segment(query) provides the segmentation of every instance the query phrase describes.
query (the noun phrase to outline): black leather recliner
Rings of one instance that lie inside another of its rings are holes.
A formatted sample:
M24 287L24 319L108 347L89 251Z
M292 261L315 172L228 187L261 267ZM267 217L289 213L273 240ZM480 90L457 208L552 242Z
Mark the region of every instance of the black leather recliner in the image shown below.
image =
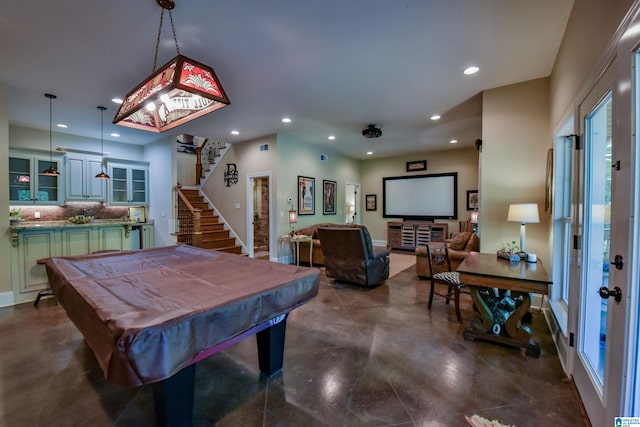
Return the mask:
M357 226L353 228L340 228L322 227L318 228L318 235L321 243L324 256L324 264L326 268L326 275L340 281L358 284L362 286L371 287L384 283L389 276L389 251L382 247L373 247L369 232L365 226Z

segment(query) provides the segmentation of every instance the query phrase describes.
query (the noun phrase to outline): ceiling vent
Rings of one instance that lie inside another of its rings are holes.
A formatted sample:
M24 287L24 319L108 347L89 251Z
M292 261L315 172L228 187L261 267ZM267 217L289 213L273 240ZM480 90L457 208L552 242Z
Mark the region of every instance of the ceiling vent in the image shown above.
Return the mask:
M377 128L375 124L369 124L364 130L363 128L362 135L366 138L370 139L372 138L376 138L381 137L382 133L381 129Z

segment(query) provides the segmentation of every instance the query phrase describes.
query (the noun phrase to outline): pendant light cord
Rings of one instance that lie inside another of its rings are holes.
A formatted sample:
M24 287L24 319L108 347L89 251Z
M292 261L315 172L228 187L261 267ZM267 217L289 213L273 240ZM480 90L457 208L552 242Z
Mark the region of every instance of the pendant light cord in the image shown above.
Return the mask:
M159 28L156 43L155 49L153 66L152 73L155 72L157 64L157 59L160 41L163 24L163 19L165 8L166 7L162 7L162 12L161 12ZM180 55L180 53L173 19L171 9L167 9L169 10L169 14L172 31L177 53Z

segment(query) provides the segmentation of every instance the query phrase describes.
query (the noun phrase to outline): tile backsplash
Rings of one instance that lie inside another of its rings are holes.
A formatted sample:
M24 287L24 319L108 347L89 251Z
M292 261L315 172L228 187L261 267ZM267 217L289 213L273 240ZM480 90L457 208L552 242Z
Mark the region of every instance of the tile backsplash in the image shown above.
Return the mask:
M129 208L117 206L106 206L98 202L74 202L59 206L11 206L10 209L20 209L22 213L24 221L54 221L65 220L70 217L77 215L82 215L86 212L87 216L92 216L97 219L120 219L129 215ZM40 212L40 219L36 218L36 212Z

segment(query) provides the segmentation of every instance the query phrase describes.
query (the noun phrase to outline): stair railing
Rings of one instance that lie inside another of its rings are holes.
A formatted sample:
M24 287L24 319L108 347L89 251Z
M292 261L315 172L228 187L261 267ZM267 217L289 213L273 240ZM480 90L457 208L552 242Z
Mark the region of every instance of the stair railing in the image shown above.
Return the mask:
M176 187L177 205L178 235L183 236L183 242L193 246L199 246L202 238L201 221L201 214L202 210L198 208L194 208L186 196L185 196L180 187Z
M211 165L215 164L215 159L220 156L220 151L226 147L226 143L219 141L205 139L203 143L196 150L196 181L198 184L203 177L203 171L210 169Z

